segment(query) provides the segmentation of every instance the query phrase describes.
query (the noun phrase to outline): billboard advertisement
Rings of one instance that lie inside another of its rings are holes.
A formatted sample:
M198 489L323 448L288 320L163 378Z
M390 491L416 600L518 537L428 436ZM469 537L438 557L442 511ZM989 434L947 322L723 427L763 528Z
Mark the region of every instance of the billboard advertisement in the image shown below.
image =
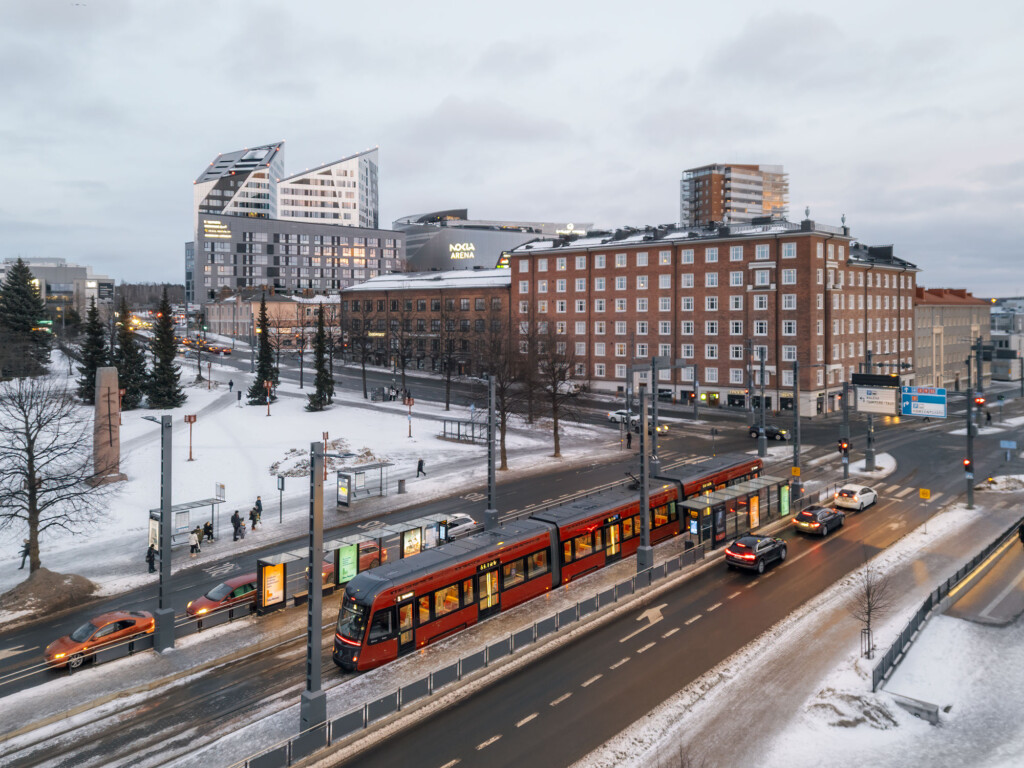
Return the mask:
M336 573L336 579L335 584L339 586L346 583L354 577L358 571L358 544L353 544L340 547L336 556L337 557L335 573Z
M260 606L264 608L272 608L283 604L285 597L284 593L285 581L285 564L263 565L261 569L262 580L260 596Z
M418 528L403 531L401 542L401 557L406 557L417 554L421 551L422 545L422 530Z

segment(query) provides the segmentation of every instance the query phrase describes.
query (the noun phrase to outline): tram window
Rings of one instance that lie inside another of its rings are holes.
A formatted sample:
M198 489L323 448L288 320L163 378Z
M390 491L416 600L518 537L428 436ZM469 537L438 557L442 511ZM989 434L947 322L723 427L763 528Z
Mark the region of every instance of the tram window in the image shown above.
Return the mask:
M371 643L379 642L393 637L394 631L394 611L391 607L374 613L373 619L370 628L368 640Z
M677 505L675 501L673 501L668 504L668 519L671 521L678 521L678 514Z
M591 534L590 533L575 537L575 545L576 559L581 559L590 555L593 554L594 549Z
M527 559L527 576L532 579L543 574L548 573L549 569L548 560L548 554L547 550L542 550L530 555Z
M594 531L595 551L602 551L604 547L603 546L603 542L602 529L599 528Z
M463 580L463 597L462 604L464 607L474 604L474 585L472 579Z
M623 540L632 538L634 535L634 517L627 517L622 520L623 537L622 535Z
M521 558L514 561L507 563L502 566L502 588L507 589L522 583L525 581L525 573L524 562Z
M430 621L430 595L426 595L418 598L418 612L419 616L418 623L421 625Z
M652 509L653 527L659 527L667 524L669 519L667 513L667 505L663 505Z
M441 617L456 610L460 607L458 583L439 590L434 593L434 613L436 617Z
M563 542L563 563L567 564L572 562L573 558L572 541L571 540Z

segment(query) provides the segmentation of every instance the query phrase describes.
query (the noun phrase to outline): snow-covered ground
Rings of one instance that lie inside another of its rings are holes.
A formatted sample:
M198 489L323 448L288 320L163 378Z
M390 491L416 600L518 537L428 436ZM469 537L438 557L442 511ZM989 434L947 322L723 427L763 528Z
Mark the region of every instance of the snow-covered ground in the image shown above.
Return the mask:
M394 464L387 472L393 495L397 478L407 479L407 495L362 499L348 512L327 512L325 525L341 524L363 513L428 501L486 481L486 446L440 440L441 418L468 419L471 411L462 405L445 412L443 404L417 401L412 410L412 438L407 408L400 401L368 404L360 392L339 388L334 405L319 414L305 411L307 389L283 382L268 418L265 406L237 406L236 394L228 391L227 382L233 377L236 392L251 377L213 363L213 384L187 385L188 400L183 407L169 411L173 418L173 503L214 498L216 483L224 484L226 499L217 516L220 541L205 547L197 561L175 554L175 568L222 558L227 547L236 552L302 533L308 522L308 447L327 431L331 452L356 454L347 464L388 461ZM98 584L103 594L118 593L155 578L146 572L148 511L160 507L160 427L141 417L162 415L161 411L138 410L123 413L121 469L129 479L119 485L104 518L84 534L44 536L41 541L42 564L51 570L85 576ZM562 459L553 459L550 424L542 421L530 427L515 419L507 437L510 472L499 473L498 482L555 463L599 460L619 449L609 431L562 421ZM17 528L0 531L0 593L9 590L29 573L18 569L20 543L26 532ZM232 542L229 518L236 508L245 516L259 494L263 498L263 525L241 542ZM283 498L283 523L279 523L277 473L289 473ZM197 414L192 436L193 461L189 461L189 428L182 418L187 414ZM193 511L193 525L211 517L210 506ZM183 364L182 383L194 380L195 364ZM427 477L415 479L417 460L424 459ZM83 415L91 417L91 409L83 408ZM0 616L1 624L13 615Z

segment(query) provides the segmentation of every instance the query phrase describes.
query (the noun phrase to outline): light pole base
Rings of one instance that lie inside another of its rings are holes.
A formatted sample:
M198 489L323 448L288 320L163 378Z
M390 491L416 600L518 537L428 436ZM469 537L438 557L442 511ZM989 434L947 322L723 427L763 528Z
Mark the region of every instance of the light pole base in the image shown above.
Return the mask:
M759 434L758 439L758 456L764 458L767 454L767 437L763 434Z
M154 640L154 649L158 652L162 652L174 648L174 627L175 613L173 609L156 609L154 612L155 623Z
M875 454L873 449L869 449L871 450L866 451L865 458L865 471L871 472L876 470Z
M494 530L499 527L498 510L489 508L484 510L484 530Z
M637 574L648 571L653 567L654 563L653 548L650 546L640 546L637 550Z
M320 690L315 692L303 691L300 697L300 732L305 732L310 729L325 723L327 718L326 695L324 691Z

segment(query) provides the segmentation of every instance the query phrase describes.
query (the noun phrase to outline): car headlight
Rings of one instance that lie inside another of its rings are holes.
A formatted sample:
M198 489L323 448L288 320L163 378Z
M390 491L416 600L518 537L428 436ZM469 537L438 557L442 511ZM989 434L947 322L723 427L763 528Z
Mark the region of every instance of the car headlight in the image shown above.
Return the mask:
M206 613L207 611L208 613L208 609L204 608L197 610L197 615L201 615Z
M66 654L64 653L57 653L59 654L55 654L54 658L56 659L60 659L65 657Z

